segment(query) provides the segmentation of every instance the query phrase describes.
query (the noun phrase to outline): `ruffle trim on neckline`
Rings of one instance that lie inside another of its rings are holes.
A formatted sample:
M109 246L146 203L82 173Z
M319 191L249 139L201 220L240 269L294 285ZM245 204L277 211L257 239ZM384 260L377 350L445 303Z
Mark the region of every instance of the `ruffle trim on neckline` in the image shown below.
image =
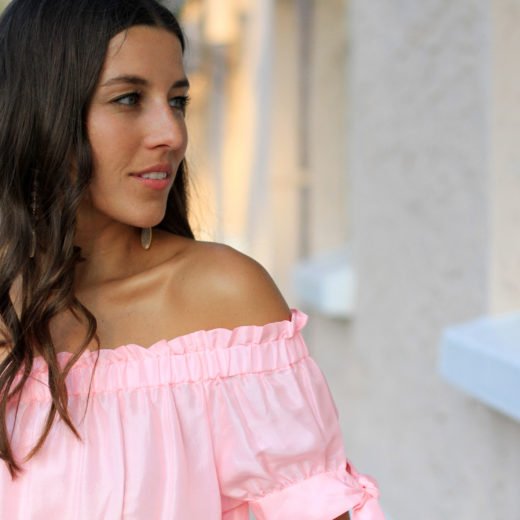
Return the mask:
M168 340L161 340L148 347L130 343L111 349L102 349L98 351L85 351L70 370L67 380L69 395L82 394L86 382L90 383L92 368L96 364L91 390L99 391L205 380L250 373L256 373L284 368L308 356L308 352L300 332L309 318L302 312L293 308L290 320L270 323L262 326L246 325L230 329L223 328L197 331ZM34 359L30 378L24 390L36 398L35 391L41 399L48 393L47 380L48 366L40 356ZM72 357L72 353L60 352L57 357L62 367Z

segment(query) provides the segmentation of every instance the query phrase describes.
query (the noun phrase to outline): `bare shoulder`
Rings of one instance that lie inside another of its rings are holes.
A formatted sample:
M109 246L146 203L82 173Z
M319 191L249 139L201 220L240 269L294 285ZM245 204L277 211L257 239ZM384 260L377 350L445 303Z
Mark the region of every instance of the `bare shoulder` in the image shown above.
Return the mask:
M275 283L263 266L251 258L226 245L206 242L194 242L185 250L183 273L186 287L190 294L189 301L202 312L208 323L205 327L219 327L232 328L242 325L260 325L290 319L290 310Z

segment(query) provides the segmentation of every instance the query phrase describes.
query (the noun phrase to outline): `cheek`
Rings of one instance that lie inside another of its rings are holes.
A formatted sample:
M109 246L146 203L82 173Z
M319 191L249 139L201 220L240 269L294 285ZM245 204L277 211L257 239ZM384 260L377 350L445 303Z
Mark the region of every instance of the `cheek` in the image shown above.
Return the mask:
M118 178L117 171L122 168L121 161L124 156L122 148L123 135L121 131L116 131L113 124L103 124L103 121L98 119L89 125L89 132L88 136L92 152L93 168L93 173L89 191L92 201L97 202L104 200L117 188Z
M188 143L189 141L187 127L186 123L183 119L183 122L181 128L181 132L183 144L181 148L182 152L182 155L184 155L187 149Z
M128 125L124 125L123 122L115 118L99 115L93 115L88 122L88 136L92 151L95 169L95 171L102 170L107 167L112 168L120 163L122 159L128 154L127 150L132 147L131 138L128 132Z

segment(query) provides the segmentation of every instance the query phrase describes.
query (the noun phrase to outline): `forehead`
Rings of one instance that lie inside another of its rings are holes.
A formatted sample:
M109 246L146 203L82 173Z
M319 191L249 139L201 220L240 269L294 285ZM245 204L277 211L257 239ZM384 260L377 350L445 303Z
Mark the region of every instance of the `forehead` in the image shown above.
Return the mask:
M158 67L167 70L183 72L183 57L181 44L176 35L162 28L143 26L134 26L115 35L109 42L102 76L115 74L132 72L144 74L148 71Z

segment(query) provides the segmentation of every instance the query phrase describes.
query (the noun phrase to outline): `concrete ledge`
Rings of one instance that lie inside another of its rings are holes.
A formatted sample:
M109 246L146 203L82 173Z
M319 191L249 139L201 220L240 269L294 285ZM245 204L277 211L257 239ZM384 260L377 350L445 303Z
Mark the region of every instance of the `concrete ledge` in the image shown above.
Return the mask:
M296 265L292 274L292 283L299 304L325 315L333 317L344 318L351 317L354 313L356 289L356 279L353 271L349 247L340 250L331 252L311 258Z
M451 327L444 331L440 347L440 372L443 377L470 395L516 420L520 422L520 312L497 317L485 317L463 324Z

